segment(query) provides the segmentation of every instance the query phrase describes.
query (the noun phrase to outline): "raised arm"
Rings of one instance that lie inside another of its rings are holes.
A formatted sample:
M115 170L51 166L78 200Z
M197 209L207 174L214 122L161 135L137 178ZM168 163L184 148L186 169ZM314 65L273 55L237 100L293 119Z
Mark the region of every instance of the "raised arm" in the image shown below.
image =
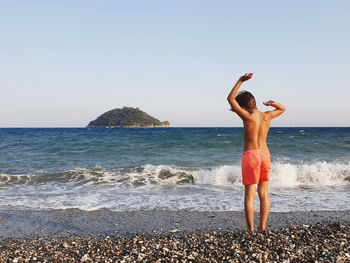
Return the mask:
M281 104L271 100L268 101L263 103L266 106L271 106L275 108L275 109L271 111L269 111L265 112L267 113L270 119L272 119L280 115L281 115L284 111L285 113L286 107Z
M253 73L246 73L246 74L240 77L239 79L233 87L227 98L228 101L231 106L231 109L235 112L243 119L245 119L249 117L250 115L248 111L241 107L235 99L241 85L246 81L250 79L253 75Z

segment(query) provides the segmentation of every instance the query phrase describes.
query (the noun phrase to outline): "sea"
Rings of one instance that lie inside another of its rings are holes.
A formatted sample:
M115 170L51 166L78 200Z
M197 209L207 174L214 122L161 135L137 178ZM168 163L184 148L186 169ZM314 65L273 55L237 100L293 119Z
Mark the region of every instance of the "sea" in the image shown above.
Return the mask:
M243 146L243 128L179 128L172 128L0 128L0 209L37 209L41 210L77 208L90 211L105 208L114 211L137 210L219 210L242 211L244 187L241 182L241 171L240 164ZM280 212L297 211L334 210L350 210L350 128L281 128L275 127L270 129L268 143L271 154L272 168L269 187L271 204L271 211ZM255 208L259 209L258 197Z

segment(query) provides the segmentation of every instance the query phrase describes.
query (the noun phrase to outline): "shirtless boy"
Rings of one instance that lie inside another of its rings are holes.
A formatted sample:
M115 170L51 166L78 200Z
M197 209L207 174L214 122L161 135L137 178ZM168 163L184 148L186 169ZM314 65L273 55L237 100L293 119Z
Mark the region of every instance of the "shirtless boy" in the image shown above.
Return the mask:
M257 109L254 96L249 91L242 91L238 93L240 86L246 81L253 77L253 73L247 73L239 78L227 98L232 110L242 119L244 127L244 150L241 161L242 171L242 182L245 187L244 207L248 230L254 231L254 201L256 190L256 183L258 186L258 193L260 201L260 221L258 229L260 231L266 229L266 225L269 213L270 204L268 190L268 186L270 171L270 155L266 141L268 132L270 127L270 123L272 119L282 114L286 109L284 106L271 100L262 104L276 108L270 111L262 112Z

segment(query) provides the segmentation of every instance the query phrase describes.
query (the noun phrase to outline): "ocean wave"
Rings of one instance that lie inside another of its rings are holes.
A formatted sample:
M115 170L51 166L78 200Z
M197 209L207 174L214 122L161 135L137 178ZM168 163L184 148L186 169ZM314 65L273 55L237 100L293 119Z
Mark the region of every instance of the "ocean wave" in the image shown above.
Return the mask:
M191 184L198 185L231 186L241 185L241 169L239 165L224 165L208 169L193 169L164 165L154 165L148 164L146 165L127 169L125 168L121 169L109 170L101 168L77 168L55 173L48 173L42 172L38 173L14 175L6 174L0 174L0 186L5 187L10 185L25 184L72 184L79 186L101 184L124 187L135 187L147 185L178 185ZM286 162L276 162L272 163L271 181L271 186L287 187L310 186L324 186L345 185L350 183L350 163L320 162L300 164L294 164Z

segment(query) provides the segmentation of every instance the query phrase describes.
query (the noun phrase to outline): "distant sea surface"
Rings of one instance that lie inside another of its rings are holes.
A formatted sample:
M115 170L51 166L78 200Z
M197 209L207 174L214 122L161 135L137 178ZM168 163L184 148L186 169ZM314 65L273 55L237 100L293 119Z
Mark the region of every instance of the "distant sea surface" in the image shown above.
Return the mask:
M243 128L114 128L0 128L0 209L55 209L76 208L87 210L106 208L113 210L163 209L177 210L181 209L194 210L243 210L243 187L241 183L240 161L243 147ZM268 143L272 157L272 167L270 187L271 211L350 210L350 128L270 128ZM258 201L255 209L259 208Z

